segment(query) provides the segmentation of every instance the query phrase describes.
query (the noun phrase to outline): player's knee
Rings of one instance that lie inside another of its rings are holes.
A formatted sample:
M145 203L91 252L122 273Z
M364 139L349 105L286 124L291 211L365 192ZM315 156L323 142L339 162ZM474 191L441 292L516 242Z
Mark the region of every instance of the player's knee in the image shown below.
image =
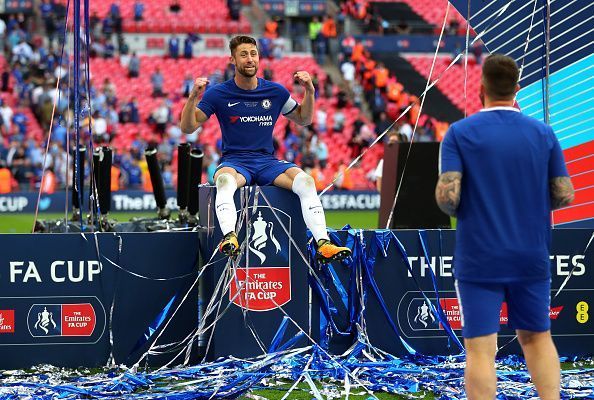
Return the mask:
M230 173L224 172L219 175L216 180L215 184L218 192L224 191L228 191L233 192L237 189L237 183L234 177Z
M518 337L519 344L523 347L536 345L547 342L551 339L550 331L540 332L535 332L524 330L517 330L516 333Z
M313 178L304 172L300 172L300 173L296 175L293 181L292 187L292 191L299 196L305 195L316 194L315 182Z

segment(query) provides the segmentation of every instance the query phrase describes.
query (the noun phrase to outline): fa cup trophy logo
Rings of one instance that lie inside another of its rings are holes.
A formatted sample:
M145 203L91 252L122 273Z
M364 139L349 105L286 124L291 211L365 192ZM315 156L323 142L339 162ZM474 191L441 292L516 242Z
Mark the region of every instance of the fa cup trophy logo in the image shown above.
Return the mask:
M268 239L270 239L274 245L277 255L281 248L280 244L273 234L274 223L264 221L259 211L257 220L253 224L253 232L249 244L250 251L256 255L260 260L261 264L265 262L267 256L262 251L266 246Z

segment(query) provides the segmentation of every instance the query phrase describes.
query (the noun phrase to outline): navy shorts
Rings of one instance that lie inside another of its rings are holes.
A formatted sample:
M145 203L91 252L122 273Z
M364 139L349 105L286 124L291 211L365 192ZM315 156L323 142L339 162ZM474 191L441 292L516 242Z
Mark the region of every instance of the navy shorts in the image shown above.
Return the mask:
M272 184L274 180L288 169L298 165L284 160L279 160L271 155L225 155L222 159L221 163L217 168L217 170L224 167L228 167L232 168L245 177L247 185L254 185L263 186Z
M488 335L499 332L501 322L500 313L502 302L506 301L507 305L508 320L507 324L510 328L538 332L548 331L550 327L550 296L551 286L550 279L543 280L514 282L510 283L482 283L455 280L455 284L459 302L462 324L462 334L464 338L470 338Z

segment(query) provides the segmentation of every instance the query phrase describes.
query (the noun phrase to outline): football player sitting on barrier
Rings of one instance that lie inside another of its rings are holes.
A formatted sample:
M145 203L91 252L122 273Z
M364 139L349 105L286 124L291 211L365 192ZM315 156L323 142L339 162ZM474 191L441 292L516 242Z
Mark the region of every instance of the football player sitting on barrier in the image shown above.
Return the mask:
M329 240L323 208L316 191L314 180L293 163L275 159L272 134L275 124L280 114L299 125L306 126L312 123L314 103L314 87L309 73L305 71L296 72L293 79L305 89L303 101L300 105L293 99L286 88L277 83L258 78L259 55L256 40L248 36L236 36L228 43L231 52L230 61L235 67L234 78L205 90L208 83L207 78L198 77L182 111L181 128L187 134L194 132L214 113L217 117L222 134L222 159L214 177L217 190L215 202L217 216L224 237L219 246L219 250L226 255L235 256L239 251L239 244L235 230L237 214L233 197L237 188L247 185L274 185L295 192L300 200L304 221L317 243L317 259L323 262L343 259L351 254L350 248L335 245Z

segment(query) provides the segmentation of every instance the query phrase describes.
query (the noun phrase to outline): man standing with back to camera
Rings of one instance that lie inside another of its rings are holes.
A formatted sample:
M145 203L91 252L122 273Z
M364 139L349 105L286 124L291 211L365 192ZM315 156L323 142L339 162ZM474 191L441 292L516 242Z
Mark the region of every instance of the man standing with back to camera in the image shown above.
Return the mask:
M462 330L466 351L465 385L468 399L494 399L496 395L496 380L495 361L500 310L503 301L507 301L508 325L516 331L533 382L542 400L560 399L560 373L559 358L551 336L549 315L551 286L550 279L551 210L566 206L573 201L574 192L559 143L551 127L537 120L524 115L513 107L518 88L519 72L513 58L496 54L486 58L483 65L480 95L484 108L473 116L452 124L442 143L440 158L440 174L435 193L437 203L444 212L458 218L454 262L454 274L462 321Z
M274 157L272 134L276 122L280 114L299 125L306 126L312 123L315 90L309 72L299 71L294 74L294 80L306 89L302 104L298 104L284 87L277 83L258 78L259 54L255 39L248 36L235 36L229 43L230 61L235 67L235 77L205 91L208 80L202 76L197 79L182 112L181 129L186 133L192 133L212 115L216 114L223 137L222 160L214 176L217 192L215 202L217 217L224 237L219 246L219 250L226 255L235 256L240 249L235 230L237 214L233 196L238 187L256 184L262 186L271 184L294 192L300 199L303 217L317 244L317 258L322 262L340 260L352 254L349 248L337 246L330 242L327 232L324 212L315 188L314 180L294 164ZM198 97L204 93L202 100L198 104Z

